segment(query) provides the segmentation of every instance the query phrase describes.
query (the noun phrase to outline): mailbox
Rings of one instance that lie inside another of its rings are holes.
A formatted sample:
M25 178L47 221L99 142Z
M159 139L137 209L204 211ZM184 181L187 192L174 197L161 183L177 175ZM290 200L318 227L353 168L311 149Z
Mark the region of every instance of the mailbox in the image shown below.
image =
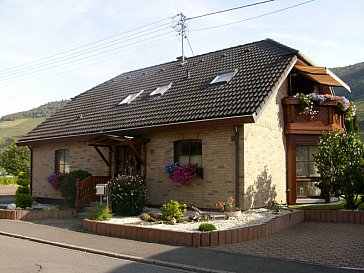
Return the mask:
M107 184L96 184L96 195L100 196L104 196L107 195Z

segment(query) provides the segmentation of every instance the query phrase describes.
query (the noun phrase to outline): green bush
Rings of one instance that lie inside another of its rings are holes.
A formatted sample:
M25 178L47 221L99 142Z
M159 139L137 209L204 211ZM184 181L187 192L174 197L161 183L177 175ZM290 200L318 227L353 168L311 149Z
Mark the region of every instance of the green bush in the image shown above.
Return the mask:
M19 172L17 179L17 184L21 186L29 186L30 182L28 174L24 172Z
M146 194L143 180L136 176L128 176L124 175L118 178L114 178L108 182L108 186L111 196L112 208L114 215L125 216L134 216L138 215L142 212L145 207L146 203Z
M59 182L60 184L59 189L61 193L62 197L64 197L66 200L69 206L74 207L75 203L76 195L76 183L77 179L81 180L81 181L88 177L89 176L91 176L91 174L85 171L81 170L77 170L69 173L59 178Z
M109 208L108 209L105 205L101 205L92 215L91 218L92 220L101 221L106 221L111 219L112 218L112 214Z
M200 223L198 230L201 231L205 231L205 232L207 231L208 232L216 230L216 228L213 224L209 223L202 223L201 225Z
M16 193L15 198L15 203L17 207L25 208L27 207L31 207L33 202L32 197L30 194L20 193Z
M30 188L27 186L19 186L16 191L16 194L30 194Z
M160 210L161 210L162 214L164 220L169 221L173 218L177 219L181 218L185 215L187 208L186 204L180 204L176 201L175 200L171 200L169 203L163 204Z
M27 207L31 207L33 202L32 197L30 194L29 181L29 175L25 172L20 171L17 178L17 183L19 186L17 190L16 189L15 199L15 203L17 207L25 208Z

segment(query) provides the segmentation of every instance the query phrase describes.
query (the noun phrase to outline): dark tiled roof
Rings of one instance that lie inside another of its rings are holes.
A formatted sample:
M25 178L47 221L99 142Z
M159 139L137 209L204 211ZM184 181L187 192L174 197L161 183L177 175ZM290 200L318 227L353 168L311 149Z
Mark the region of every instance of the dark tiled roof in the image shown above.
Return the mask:
M26 135L20 142L48 138L95 133L175 123L237 116L248 115L257 112L270 93L279 82L282 76L290 64L297 51L271 40L265 40L188 58L186 63L182 66L179 60L125 73L99 85L77 96L62 109L57 112L40 125ZM211 85L209 84L215 77L219 73L230 71L237 68L237 73L228 83ZM148 95L159 86L172 82L172 87L160 97ZM145 91L127 106L118 105L127 95L141 91Z

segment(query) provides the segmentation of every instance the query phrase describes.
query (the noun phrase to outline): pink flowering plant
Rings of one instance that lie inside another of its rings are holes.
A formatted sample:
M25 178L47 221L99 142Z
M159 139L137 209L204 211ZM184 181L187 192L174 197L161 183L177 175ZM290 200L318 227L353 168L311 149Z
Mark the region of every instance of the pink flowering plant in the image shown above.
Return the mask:
M237 207L236 207L234 198L232 197L234 196L229 196L226 202L217 202L215 205L215 206L223 211L238 211L241 209Z
M173 182L182 185L188 184L197 174L196 169L197 171L197 164L187 163L189 164L183 165L179 165L178 161L173 163L167 164L165 167L165 171Z
M59 174L51 173L47 178L47 182L51 184L51 185L54 190L58 190L60 185L60 180L59 180L63 175L64 174Z

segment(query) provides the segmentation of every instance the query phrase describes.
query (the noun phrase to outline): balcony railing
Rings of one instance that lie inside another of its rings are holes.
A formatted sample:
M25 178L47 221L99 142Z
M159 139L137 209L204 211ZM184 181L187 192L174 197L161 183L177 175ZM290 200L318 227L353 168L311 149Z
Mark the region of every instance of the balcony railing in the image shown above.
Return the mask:
M81 181L77 179L76 186L76 193L75 208L77 212L79 212L81 208L92 201L96 201L97 200L96 191L96 184L103 184L107 183L110 178L106 176L90 176L85 179Z
M287 97L282 100L282 102L284 109L285 134L320 134L324 131L338 129L343 131L344 125L344 117L342 112L337 106L337 101L327 101L322 104L313 106L313 114L307 114L303 112L300 103L298 99L293 97Z

